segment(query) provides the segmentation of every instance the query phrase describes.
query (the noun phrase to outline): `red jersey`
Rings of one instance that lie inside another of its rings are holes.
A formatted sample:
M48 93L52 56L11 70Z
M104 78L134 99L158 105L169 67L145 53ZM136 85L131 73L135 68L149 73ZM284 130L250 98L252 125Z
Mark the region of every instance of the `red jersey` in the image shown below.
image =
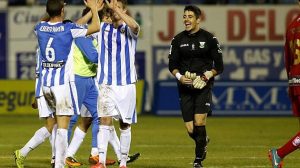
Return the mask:
M299 14L292 22L288 27L286 32L285 53L285 66L287 73L287 74L289 81L290 90L290 94L295 95L300 95L300 16Z

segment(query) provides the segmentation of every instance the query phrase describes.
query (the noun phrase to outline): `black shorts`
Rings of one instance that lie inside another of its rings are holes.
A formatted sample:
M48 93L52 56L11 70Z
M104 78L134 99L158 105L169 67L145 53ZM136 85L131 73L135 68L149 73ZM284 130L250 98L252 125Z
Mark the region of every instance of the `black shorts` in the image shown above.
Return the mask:
M212 98L212 89L209 85L200 90L198 89L194 89L186 87L187 86L178 85L179 97L181 109L182 114L184 122L194 121L194 115L197 114L203 114L207 113L210 114L211 112Z

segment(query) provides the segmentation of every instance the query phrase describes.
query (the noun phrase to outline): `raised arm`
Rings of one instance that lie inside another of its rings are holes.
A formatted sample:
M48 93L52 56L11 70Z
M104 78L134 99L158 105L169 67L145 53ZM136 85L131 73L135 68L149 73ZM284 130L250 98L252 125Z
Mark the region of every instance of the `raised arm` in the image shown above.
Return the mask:
M140 27L136 21L130 16L126 14L127 9L123 9L119 7L118 8L117 1L118 0L111 0L111 2L108 2L108 0L105 0L107 5L108 5L109 9L110 8L119 15L121 19L122 19L131 30L133 33L137 35L140 29Z
M78 24L87 24L89 21L93 16L92 11L90 10L89 12L80 18L75 22ZM103 9L104 5L103 0L97 0L97 10L99 11ZM87 1L84 1L86 5L88 8L89 9L92 9L88 6Z
M90 25L88 25L88 26L87 34L85 35L89 35L97 32L100 30L100 22L98 14L98 7L99 3L103 5L103 1L101 0L100 1L96 0L86 0L84 1L86 5L86 6L90 8L91 10L92 16L92 20Z

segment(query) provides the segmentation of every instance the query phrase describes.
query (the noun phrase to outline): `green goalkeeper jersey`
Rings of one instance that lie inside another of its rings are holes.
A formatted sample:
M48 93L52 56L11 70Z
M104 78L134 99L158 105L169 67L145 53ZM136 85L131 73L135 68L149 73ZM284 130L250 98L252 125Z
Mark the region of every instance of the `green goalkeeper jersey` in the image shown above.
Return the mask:
M85 77L92 77L96 76L97 71L97 67L98 53L96 49L97 45L97 41L92 39L91 37L80 37L82 38L77 38L75 39L74 56L74 71L75 75L77 75Z

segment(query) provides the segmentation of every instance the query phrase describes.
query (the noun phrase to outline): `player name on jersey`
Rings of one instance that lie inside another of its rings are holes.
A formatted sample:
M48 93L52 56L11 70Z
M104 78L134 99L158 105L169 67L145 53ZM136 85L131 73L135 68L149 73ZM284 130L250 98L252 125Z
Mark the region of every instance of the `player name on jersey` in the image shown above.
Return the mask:
M41 26L39 30L45 32L63 32L64 30L64 26Z

